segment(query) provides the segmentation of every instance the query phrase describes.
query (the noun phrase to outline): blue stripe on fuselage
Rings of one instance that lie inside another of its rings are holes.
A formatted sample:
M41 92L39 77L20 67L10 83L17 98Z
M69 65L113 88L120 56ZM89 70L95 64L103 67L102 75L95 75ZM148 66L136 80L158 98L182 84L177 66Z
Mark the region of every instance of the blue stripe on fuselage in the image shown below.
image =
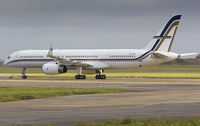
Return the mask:
M41 61L47 62L56 61L54 59L16 59L18 60L13 60L7 63L6 66L11 63L23 61L29 61L27 62L38 61L36 62Z

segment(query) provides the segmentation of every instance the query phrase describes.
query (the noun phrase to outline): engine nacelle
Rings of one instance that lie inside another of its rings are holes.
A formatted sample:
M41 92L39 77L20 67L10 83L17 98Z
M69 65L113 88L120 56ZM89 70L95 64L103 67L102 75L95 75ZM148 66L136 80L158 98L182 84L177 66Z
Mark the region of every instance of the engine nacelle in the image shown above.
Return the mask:
M49 62L51 63L47 63L42 66L43 73L50 75L54 75L64 73L68 72L67 71L67 67L63 65L59 65L58 63L54 62Z

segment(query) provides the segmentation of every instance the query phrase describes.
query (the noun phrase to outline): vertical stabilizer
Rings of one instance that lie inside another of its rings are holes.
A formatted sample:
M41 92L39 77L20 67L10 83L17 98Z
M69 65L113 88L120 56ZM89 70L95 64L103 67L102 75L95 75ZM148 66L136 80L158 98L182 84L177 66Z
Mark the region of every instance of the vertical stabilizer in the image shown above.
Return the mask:
M181 18L181 15L173 15L168 21L161 29L153 38L149 43L144 49L146 50L155 51L163 51L170 52L173 42L175 37L179 22Z

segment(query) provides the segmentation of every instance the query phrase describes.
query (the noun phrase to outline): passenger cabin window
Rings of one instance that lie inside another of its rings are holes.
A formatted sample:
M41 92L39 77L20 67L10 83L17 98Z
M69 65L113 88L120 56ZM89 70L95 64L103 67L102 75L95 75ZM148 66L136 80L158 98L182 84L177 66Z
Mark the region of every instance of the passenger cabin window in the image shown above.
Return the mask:
M20 58L43 58L43 56L20 56Z
M131 58L135 57L135 55L110 55L110 58Z

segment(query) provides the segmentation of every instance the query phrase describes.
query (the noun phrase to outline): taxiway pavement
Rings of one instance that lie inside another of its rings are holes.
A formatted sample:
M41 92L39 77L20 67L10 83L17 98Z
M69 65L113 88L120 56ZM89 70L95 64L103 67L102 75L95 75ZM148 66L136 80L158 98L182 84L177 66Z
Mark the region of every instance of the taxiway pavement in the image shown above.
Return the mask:
M180 118L191 117L200 117L200 79L119 79L97 80L27 80L18 80L0 79L0 86L17 87L70 87L93 88L114 88L133 89L135 92L121 93L99 94L66 96L50 98L39 99L0 103L0 125L5 126L10 126L32 124L53 124L56 126L72 126L81 122L96 122L105 121L111 119L116 119L114 120L122 119L126 117L139 118L164 118L169 117L171 118L176 117Z

